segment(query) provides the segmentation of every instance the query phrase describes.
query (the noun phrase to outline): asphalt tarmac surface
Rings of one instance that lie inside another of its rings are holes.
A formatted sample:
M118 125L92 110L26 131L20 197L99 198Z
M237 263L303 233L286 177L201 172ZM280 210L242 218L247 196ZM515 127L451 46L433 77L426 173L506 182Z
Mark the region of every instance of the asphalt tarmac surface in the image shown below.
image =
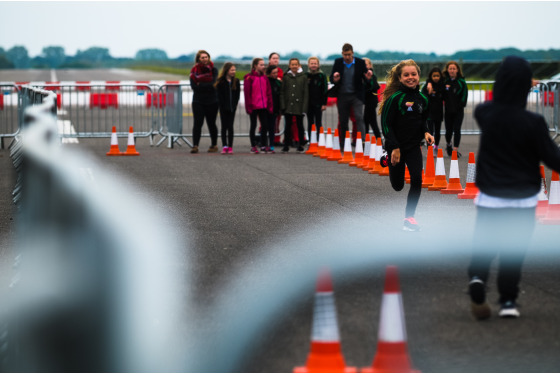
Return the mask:
M139 200L149 199L167 210L180 231L188 240L192 276L193 300L184 300L188 307L209 315L215 312L224 293L250 301L238 308L260 305L264 311L271 305L275 294L287 289L299 289L299 299L278 302L281 306L242 350L233 366L220 366L221 356L196 371L288 372L305 363L309 348L312 318L315 269L308 264L327 265L332 269L339 327L343 352L348 365L362 367L371 365L376 350L385 266L395 264L399 269L409 352L414 368L424 372L558 372L560 368L560 348L559 227L537 224L524 267L519 300L521 316L518 320L499 320L495 282L496 268L492 270L488 296L493 310L493 318L482 322L474 321L470 315L466 271L476 212L472 201L423 189L416 216L423 231L415 233L401 231L408 185L400 193L392 190L388 178L369 174L365 171L291 151L287 154L250 154L248 138L235 138L233 155L206 153L209 139L203 137L200 154L192 155L188 146L169 148L150 146L147 139L138 138L136 144L140 157L105 157L110 145L108 139L80 139L78 144L63 145L85 152L96 159L100 168L114 170L129 181L121 187L138 195ZM0 264L7 265L12 261L16 232L11 194L15 181L8 149L0 151ZM466 180L468 152L477 152L478 135L463 135L459 172L463 186ZM184 321L185 325L197 325L197 331L210 334L231 329L236 320L217 320L207 324L196 321ZM258 288L258 282L273 287L252 296L244 294L237 281L251 278L251 272L271 268L269 279L257 278L245 285L247 290ZM298 283L297 271L304 271L307 284ZM292 269L279 278L273 269ZM246 323L250 326L255 310L248 310ZM449 176L449 157L445 156L445 170ZM235 342L228 341L235 353ZM121 150L126 139L120 138Z

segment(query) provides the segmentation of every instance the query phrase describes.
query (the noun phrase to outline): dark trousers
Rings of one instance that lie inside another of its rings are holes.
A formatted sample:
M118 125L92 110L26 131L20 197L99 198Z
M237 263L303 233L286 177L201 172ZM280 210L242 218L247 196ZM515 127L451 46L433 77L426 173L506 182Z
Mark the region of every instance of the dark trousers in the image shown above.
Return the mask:
M205 117L209 129L211 140L211 145L216 147L217 143L218 132L216 122L218 110L218 103L206 104L201 103L197 102L193 102L192 107L194 120L193 133L193 140L194 146L198 146L200 141L202 128Z
M500 303L510 300L515 301L519 292L519 283L521 279L521 269L531 238L535 224L535 208L491 208L477 207L477 215L474 233L472 258L468 271L469 278L476 276L486 283L488 279L491 262L499 255L499 263L497 279L498 291L500 295Z
M233 143L234 135L234 126L235 112L227 111L220 109L221 128L221 132L222 144L224 146L232 147Z
M461 137L461 129L464 116L464 111L462 108L459 112L455 113L445 113L445 128L446 132L445 136L447 144L450 144L453 136L453 146L458 148L460 143Z
M275 143L275 131L278 114L267 113L267 121L266 125L261 126L261 146L266 147L273 147Z
M257 117L261 125L261 129L267 126L267 115L268 111L265 109L258 109L253 111L250 115L250 141L252 147L257 146L256 135Z
M289 146L291 144L293 136L292 133L292 127L293 119L295 116L298 131L299 141L299 146L301 146L305 140L304 139L303 116L304 115L298 115L286 113L285 116L287 125L285 129L285 146Z
M404 151L401 148L401 158L399 163L394 166L389 162L389 167L390 181L392 186L395 191L401 191L405 184L405 165L408 167L411 179L410 182L410 189L408 194L406 207L405 210L405 217L413 217L420 197L422 185L422 176L423 160L420 146Z
M344 149L344 145L346 133L348 130L348 124L351 108L353 108L357 126L357 131L361 132L363 141L365 138L365 127L363 117L363 109L364 103L358 99L356 95L340 94L337 98L337 106L340 125L340 132L339 137L340 145L340 149Z
M440 120L435 120L429 119L427 122L429 131L434 137L434 144L439 147L439 143L441 138L441 129L442 121Z
M308 138L311 139L312 125L315 124L316 126L317 133L319 132L320 128L322 125L322 114L321 105L309 105L308 112L306 113L308 122Z
M370 126L376 138L380 138L381 136L377 121L376 109L378 108L376 103L373 104L367 103L364 106L364 113L363 117L365 129L365 134L369 133Z

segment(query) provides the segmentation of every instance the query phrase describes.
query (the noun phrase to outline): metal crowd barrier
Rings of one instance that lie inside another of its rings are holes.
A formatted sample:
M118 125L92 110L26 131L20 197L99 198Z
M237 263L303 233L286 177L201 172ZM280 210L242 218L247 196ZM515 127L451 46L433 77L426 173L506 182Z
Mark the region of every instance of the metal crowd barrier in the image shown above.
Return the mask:
M0 83L0 149L4 149L4 138L15 138L19 130L21 114L17 111L21 110L21 102L20 87L15 84L7 83Z
M174 144L184 143L191 146L193 125L192 102L193 91L188 83L168 83L160 85L145 83L94 83L62 83L42 85L45 90L54 91L57 95L58 125L61 136L68 139L79 138L110 137L112 128L115 125L119 136L126 136L131 125L134 129L135 137L149 137L150 144L154 145L156 135L163 137L157 142L158 146L167 140L168 147L172 148ZM549 82L534 86L528 97L528 109L544 116L555 138L558 134L560 99L560 82ZM5 137L15 137L22 123L21 114L26 104L21 97L20 87L14 84L0 84L2 91L0 98L0 147ZM492 99L493 81L468 81L469 93L462 129L462 134L479 134L479 130L473 115L475 107L479 104ZM241 94L234 124L236 137L249 137L250 121L249 116L245 111L243 94ZM338 123L337 105L330 105L323 114L323 124L334 129ZM285 121L281 118L276 135L283 135ZM202 129L202 137L210 137L206 123ZM220 127L220 119L218 114L217 121L218 130ZM303 124L307 130L307 119ZM443 135L446 130L442 127Z

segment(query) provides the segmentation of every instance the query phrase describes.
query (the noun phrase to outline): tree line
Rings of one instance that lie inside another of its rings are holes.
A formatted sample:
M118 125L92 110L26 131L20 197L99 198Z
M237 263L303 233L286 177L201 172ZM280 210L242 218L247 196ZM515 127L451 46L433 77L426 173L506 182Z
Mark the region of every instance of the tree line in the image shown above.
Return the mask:
M67 55L64 48L60 46L46 46L38 56L30 57L25 46L17 45L9 49L0 48L0 69L51 68L99 68L132 66L139 63L174 64L193 63L196 52L185 54L173 59L168 57L167 53L163 50L155 48L140 49L133 58L112 57L108 48L100 47L91 47L83 51L78 50L74 56ZM445 61L449 60L470 61L498 61L508 55L517 55L532 61L560 61L560 49L536 50L527 50L523 51L516 48L503 48L501 49L475 49L456 52L450 55L440 55L433 53L410 53L391 51L376 51L370 50L364 54L356 53L359 57L367 57L375 61L395 61L411 58L419 62ZM213 56L214 61L250 61L256 56L245 56L237 57L226 55ZM297 57L304 61L313 54L294 51L285 55L284 57ZM331 61L341 56L339 52L322 58L323 61Z

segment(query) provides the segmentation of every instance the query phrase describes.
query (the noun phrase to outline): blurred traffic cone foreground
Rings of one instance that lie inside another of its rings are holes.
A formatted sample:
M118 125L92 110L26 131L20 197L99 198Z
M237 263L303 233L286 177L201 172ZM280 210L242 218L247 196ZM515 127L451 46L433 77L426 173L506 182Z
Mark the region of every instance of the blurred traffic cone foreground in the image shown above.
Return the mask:
M383 373L398 372L402 373L411 372L419 372L413 368L408 354L406 330L404 318L404 313L397 269L395 266L388 266L386 270L385 284L381 307L378 337L377 351L372 366L363 368L362 372L372 372Z
M321 270L318 278L315 299L311 339L311 347L305 366L293 368L295 373L328 372L340 373L349 372L356 372L356 367L346 367L345 361L342 355L339 334L332 282L330 271L325 268Z

